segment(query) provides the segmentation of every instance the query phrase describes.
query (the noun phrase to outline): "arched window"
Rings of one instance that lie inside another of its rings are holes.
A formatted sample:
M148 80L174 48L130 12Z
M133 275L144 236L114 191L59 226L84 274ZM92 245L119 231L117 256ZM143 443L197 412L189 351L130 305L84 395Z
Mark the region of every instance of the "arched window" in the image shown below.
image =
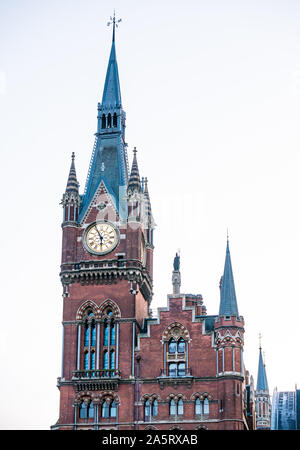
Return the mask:
M79 361L77 369L83 368L84 371L94 370L96 361L95 360L96 342L97 338L96 333L96 327L95 316L93 311L90 305L83 313L82 325L83 329L83 338L78 341L78 346L83 344L83 348L78 350L80 354ZM87 377L96 375L88 372L83 376Z
M177 345L174 339L172 337L169 342L168 351L171 354L175 353L177 348Z
M177 352L180 353L185 353L185 342L183 338L180 338L177 344Z
M89 328L88 324L85 325L84 340L84 346L88 347L89 345Z
M114 376L115 374L114 370L116 367L116 331L117 325L114 319L113 313L110 307L104 310L104 314L103 339L102 356L103 354L103 369L110 371L105 374L105 377L109 375Z
M208 415L209 413L209 401L207 397L204 399L203 406L203 414Z
M82 403L81 404L79 408L79 417L82 418L87 418L87 406L84 402Z
M170 415L176 415L177 411L177 409L176 404L174 399L172 399L170 400L169 409Z
M144 421L147 422L151 420L151 405L149 399L147 399L144 404Z
M114 399L112 402L110 399L107 399L103 402L102 407L102 418L113 418L117 417L117 405Z
M111 128L112 122L111 118L111 114L109 113L107 117L107 128Z
M116 129L117 125L117 115L118 114L114 113L113 118L113 127L115 127Z
M104 113L102 116L102 120L101 127L102 129L106 128L106 118Z
M117 415L117 406L115 402L116 401L113 401L110 406L110 417L116 417Z
M88 412L88 417L90 418L94 418L94 406L92 401L89 405Z
M110 343L113 347L115 344L115 324L113 321L111 324L110 330L111 334L110 339Z
M91 346L95 346L96 344L96 327L95 323L93 323L91 329Z
M156 399L154 399L152 403L152 417L157 417L158 415L158 403Z
M163 350L164 353L163 358L163 363L164 367L162 372L164 376L175 377L182 377L191 376L190 370L188 367L188 360L189 350L188 352L189 335L188 331L183 325L178 322L175 322L166 328L163 334L163 339L164 343Z
M195 414L198 415L202 414L202 405L200 400L198 396L195 401Z
M183 407L183 401L181 397L178 401L177 406L177 414L179 415L183 415L184 410Z
M110 413L110 406L108 401L107 400L103 402L102 407L102 417L104 418L108 418Z
M209 401L207 397L205 397L202 401L198 396L195 400L195 415L209 415Z

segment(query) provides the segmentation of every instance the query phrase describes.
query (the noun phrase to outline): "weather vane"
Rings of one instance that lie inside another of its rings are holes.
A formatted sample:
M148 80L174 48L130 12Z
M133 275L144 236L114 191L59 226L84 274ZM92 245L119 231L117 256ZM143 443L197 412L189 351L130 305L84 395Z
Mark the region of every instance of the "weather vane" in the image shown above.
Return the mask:
M110 21L108 23L107 21L107 26L111 26L109 25L113 24L113 42L115 39L115 27L118 27L118 22L119 24L122 20L123 19L118 19L116 22L115 12L114 10L114 14L113 17L110 17Z

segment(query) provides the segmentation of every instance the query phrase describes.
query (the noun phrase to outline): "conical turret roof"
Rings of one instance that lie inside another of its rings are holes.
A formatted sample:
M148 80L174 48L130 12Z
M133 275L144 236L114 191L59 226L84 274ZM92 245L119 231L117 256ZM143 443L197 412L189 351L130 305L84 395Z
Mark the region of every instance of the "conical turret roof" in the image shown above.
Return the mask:
M221 295L220 302L219 315L232 316L239 316L237 303L235 289L233 274L229 246L229 240L227 239L226 257L225 262L224 271L221 284Z

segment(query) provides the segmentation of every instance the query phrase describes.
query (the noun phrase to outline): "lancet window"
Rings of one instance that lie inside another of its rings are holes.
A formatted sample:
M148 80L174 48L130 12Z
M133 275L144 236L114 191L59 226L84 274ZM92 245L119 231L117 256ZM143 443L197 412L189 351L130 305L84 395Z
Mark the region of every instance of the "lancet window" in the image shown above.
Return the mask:
M149 398L145 400L144 407L144 421L146 422L150 422L158 416L158 404L157 399L153 399L152 402Z

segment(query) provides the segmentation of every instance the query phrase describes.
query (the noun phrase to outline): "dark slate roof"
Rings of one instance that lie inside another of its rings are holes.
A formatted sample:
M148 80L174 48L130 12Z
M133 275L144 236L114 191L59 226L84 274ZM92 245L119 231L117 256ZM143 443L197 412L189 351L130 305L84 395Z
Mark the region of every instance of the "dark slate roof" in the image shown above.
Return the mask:
M75 159L75 155L73 151L72 156L72 160L69 174L66 188L66 192L74 192L78 193L79 185L76 174L74 159Z
M257 382L257 386L256 390L259 391L267 391L269 390L268 385L265 367L263 360L261 348L259 350L259 358L258 371Z
M239 316L236 297L234 282L230 252L228 239L227 241L226 256L224 270L221 287L221 297L220 302L219 315L232 316L232 315Z
M102 99L102 105L113 106L121 106L121 94L117 62L114 35L113 36L113 40L110 54L106 76L105 82Z
M138 166L136 155L137 151L135 146L133 152L134 154L133 159L131 172L128 183L128 191L135 192L133 191L141 192L141 184Z

